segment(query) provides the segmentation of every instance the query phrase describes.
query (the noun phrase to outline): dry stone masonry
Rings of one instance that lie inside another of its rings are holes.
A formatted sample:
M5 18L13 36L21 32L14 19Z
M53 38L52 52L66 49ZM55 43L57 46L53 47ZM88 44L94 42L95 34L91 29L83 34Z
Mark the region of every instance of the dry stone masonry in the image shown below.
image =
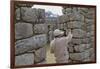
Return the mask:
M94 23L95 12L94 8L77 7L69 7L71 8L67 7L64 7L62 11L64 15L60 16L61 19L63 19L65 20L61 21L67 24L67 28L72 29L73 38L72 39L70 43L69 44L69 49L70 57L69 61L72 63L83 62L89 62L94 61L95 56L94 49L94 35L95 29L94 31L95 25L94 26L95 21ZM64 18L66 17L67 18L66 21Z
M63 15L56 17L51 17L46 18L45 11L44 9L40 9L28 7L25 7L24 5L21 7L17 7L16 9L15 16L16 14L15 27L15 40L16 38L15 47L15 57L16 55L15 64L18 65L25 65L40 64L44 63L46 58L46 50L45 46L50 38L49 37L49 31L53 31L57 28L61 29L65 29L67 32L67 29L71 29L72 31L73 37L70 43L68 44L69 46L68 48L70 56L69 61L69 63L86 62L94 61L95 56L94 49L94 27L95 27L94 23L94 19L95 13L94 8L76 7L69 7L65 6L62 10Z
M45 25L41 23L44 23L45 19L44 21L45 15L45 10L43 9L39 9L27 7L23 7L23 6L21 7L17 7L16 10L16 14L15 12L16 17L15 24L15 40L16 38L15 47L15 64L16 66L21 65L26 65L39 64L43 64L41 63L45 62L46 56L46 50L45 45L47 42L47 37L45 29L47 29Z

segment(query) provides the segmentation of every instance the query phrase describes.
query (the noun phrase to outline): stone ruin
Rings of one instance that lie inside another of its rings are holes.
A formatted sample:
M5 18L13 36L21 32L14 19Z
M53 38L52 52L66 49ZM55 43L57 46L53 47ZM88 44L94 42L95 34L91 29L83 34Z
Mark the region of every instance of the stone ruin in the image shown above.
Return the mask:
M77 7L64 7L62 11L64 15L60 16L59 18L59 22L67 23L66 24L66 25L68 29L72 29L73 38L72 39L70 43L69 44L69 49L70 57L69 61L72 63L83 62L91 62L95 60L95 53L94 49L95 51L95 46L94 42L95 40L94 36L95 32L95 9L93 8Z
M95 57L94 48L94 34L95 32L94 25L95 27L94 22L95 12L94 8L76 7L70 7L72 8L67 7L63 8L62 13L63 11L63 15L59 16L52 20L52 19L45 18L45 11L44 9L40 9L24 7L18 7L20 8L16 8L16 14L15 12L16 17L15 24L15 40L16 38L15 47L15 65L30 65L34 64L34 61L38 62L39 58L41 61L43 59L45 59L46 55L46 50L45 45L47 44L48 40L48 33L49 31L48 26L50 26L51 30L53 30L57 28L62 29L72 29L72 31L73 37L71 41L68 45L69 45L68 49L70 54L69 63L86 62L94 61ZM34 50L37 51L35 55L34 53ZM40 58L38 57L41 57L41 60Z

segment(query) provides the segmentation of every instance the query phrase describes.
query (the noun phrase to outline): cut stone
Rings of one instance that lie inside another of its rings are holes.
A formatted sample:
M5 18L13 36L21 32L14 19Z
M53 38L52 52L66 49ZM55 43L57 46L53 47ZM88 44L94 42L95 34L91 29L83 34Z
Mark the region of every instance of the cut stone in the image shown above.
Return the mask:
M20 56L15 56L15 64L16 66L23 65L30 65L34 64L34 54L32 53L25 53L27 54L18 55Z
M35 51L35 55L34 60L36 63L41 63L41 62L46 60L46 47L42 47L44 48L41 48Z
M78 37L79 38L86 37L86 31L79 29L73 29L72 31L73 37Z
M82 52L91 47L91 44L82 44L74 46L75 51L78 52Z
M46 25L44 24L35 24L34 27L34 33L36 34L40 34L47 33L48 29Z
M44 34L40 35L37 35L30 38L24 39L22 40L18 40L15 44L15 54L18 55L29 51L34 50L39 48L44 47L47 42L46 35Z
M85 50L84 52L78 53L70 53L70 59L72 60L83 61L85 59L89 58L89 56L92 56L90 55L94 53L94 49L92 48L89 49Z
M15 26L15 38L17 39L21 39L29 37L33 35L33 31L32 24L24 23L16 23Z

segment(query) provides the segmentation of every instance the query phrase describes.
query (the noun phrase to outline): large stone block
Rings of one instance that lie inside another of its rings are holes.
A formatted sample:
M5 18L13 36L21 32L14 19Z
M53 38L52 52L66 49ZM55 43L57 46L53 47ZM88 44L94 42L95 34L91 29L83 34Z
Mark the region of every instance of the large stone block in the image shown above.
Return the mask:
M34 59L35 63L41 63L41 62L46 60L46 47L42 47L44 48L41 48L35 51L35 54ZM45 63L44 62L44 64L45 64Z
M86 31L79 29L73 29L72 31L73 37L82 38L82 37L86 37Z
M37 22L41 23L39 22L44 22L45 14L45 10L43 9L30 8L29 8L27 9L26 9L22 17L23 20L27 22L31 22L32 23ZM43 19L43 20L42 21L42 19Z
M88 49L83 52L79 53L70 53L70 59L73 60L83 61L85 59L89 58L90 55L94 53L94 49L92 48Z
M20 39L32 36L33 35L33 31L32 24L24 23L16 23L15 26L15 37L16 39Z
M86 44L91 43L90 38L86 38L78 39L74 38L70 41L74 44Z
M15 54L18 55L26 52L29 51L36 49L37 47L34 41L34 37L30 37L32 38L29 38L21 40L16 41L15 46Z
M20 56L15 56L15 64L16 66L25 65L30 65L34 64L34 54L32 53L25 53L27 54L18 55Z
M40 48L45 46L46 42L47 42L46 35L42 34L44 35L37 35L30 38L25 39L21 40L18 40L15 44L15 54L18 55L26 52Z
M47 39L46 34L42 34L40 35L35 35L34 37L34 41L37 47L44 47L47 42Z
M38 16L38 10L34 8L33 9L31 8L27 8L29 9L25 10L25 12L23 16L22 17L23 20L27 22L36 22L38 18L37 14Z
M74 50L77 52L82 52L91 47L91 44L79 44L81 45L76 45L74 46Z
M34 27L34 33L36 34L40 34L47 33L48 29L46 25L47 24L35 24Z

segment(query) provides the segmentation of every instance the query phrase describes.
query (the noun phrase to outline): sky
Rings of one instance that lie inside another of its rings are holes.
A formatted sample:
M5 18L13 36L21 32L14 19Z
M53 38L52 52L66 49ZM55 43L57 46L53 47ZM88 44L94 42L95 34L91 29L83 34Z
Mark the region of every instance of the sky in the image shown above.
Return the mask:
M62 15L62 7L58 6L54 6L44 5L35 5L31 8L38 8L45 9L46 13L48 11L50 11L54 14Z

